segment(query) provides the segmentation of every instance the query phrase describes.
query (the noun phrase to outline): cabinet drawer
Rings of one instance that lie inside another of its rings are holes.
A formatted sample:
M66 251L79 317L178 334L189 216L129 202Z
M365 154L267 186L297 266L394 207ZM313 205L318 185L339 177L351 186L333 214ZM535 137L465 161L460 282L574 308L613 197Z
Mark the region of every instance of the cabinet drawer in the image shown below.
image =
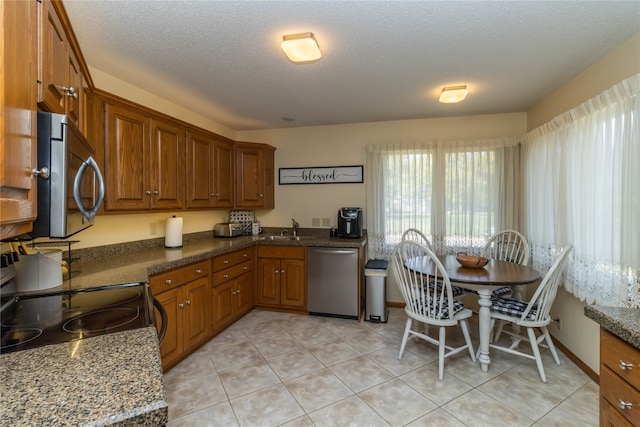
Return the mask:
M258 257L263 258L293 259L305 259L306 249L305 247L287 246L257 246L258 253Z
M169 272L160 273L151 277L150 281L152 292L155 295L165 291L192 281L200 277L208 276L209 272L209 261L202 261L168 271Z
M249 272L253 270L253 260L249 260L241 264L236 265L215 273L214 272L213 277L212 286L215 287L235 278L245 273Z
M600 390L603 397L623 415L634 425L640 425L640 393L626 382L610 370L604 366L600 373Z
M212 264L213 266L213 271L216 272L220 271L229 267L243 262L249 260L253 258L253 248L249 248L237 251L215 257L214 256Z
M601 363L609 368L609 369L640 391L640 351L604 329L601 329L601 340L600 344L601 352Z

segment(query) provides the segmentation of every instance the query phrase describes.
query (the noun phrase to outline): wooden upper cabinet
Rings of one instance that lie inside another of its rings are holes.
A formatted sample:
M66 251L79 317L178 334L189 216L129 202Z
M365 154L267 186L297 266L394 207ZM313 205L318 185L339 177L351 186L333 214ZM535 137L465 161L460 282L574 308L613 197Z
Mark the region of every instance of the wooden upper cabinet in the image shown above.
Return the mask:
M274 208L274 148L263 144L243 143L237 143L236 148L236 206L244 208L256 207L265 208Z
M182 128L176 124L147 116L145 112L130 106L107 102L105 106L106 124L104 169L106 176L105 210L182 209L184 202L184 170L185 146Z
M145 192L150 191L149 207L159 209L182 209L184 204L185 182L185 156L184 129L177 124L154 118L151 122L150 170L151 176L150 186Z
M213 173L213 207L222 208L229 208L233 207L234 199L234 190L233 183L234 177L233 173L234 159L234 147L231 141L214 140Z
M84 91L84 79L77 56L71 47L58 10L51 0L44 0L38 4L40 21L39 28L40 45L38 68L38 101L44 109L51 112L69 115L70 119L81 131L85 131L82 116L82 98Z
M104 206L106 211L113 210L126 210L147 209L149 198L145 191L149 188L150 176L148 161L149 121L145 115L122 106L106 104L105 164L104 168L106 185Z
M222 140L212 134L192 129L187 129L187 208L229 208L233 206L232 170L233 166L233 142Z
M31 171L36 168L37 120L36 112L37 90L37 6L35 1L3 1L0 11L0 29L3 41L0 45L0 86L0 129L1 134L0 141L0 238L4 239L32 231L32 222L37 215L36 180Z

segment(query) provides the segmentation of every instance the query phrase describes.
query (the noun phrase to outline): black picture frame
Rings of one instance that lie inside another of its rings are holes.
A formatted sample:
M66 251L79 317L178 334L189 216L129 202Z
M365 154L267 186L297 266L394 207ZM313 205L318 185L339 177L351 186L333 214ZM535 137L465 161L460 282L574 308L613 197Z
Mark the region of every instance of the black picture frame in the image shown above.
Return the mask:
M363 165L351 165L347 166L324 166L291 168L279 168L279 185L293 185L316 184L344 184L363 183Z

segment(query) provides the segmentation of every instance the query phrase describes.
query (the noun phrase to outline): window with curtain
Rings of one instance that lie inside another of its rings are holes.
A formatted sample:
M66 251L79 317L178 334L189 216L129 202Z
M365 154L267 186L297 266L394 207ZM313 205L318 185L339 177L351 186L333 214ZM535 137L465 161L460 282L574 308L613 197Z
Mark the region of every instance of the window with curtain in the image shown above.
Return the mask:
M390 255L406 229L417 228L429 237L435 250L440 253L479 253L490 235L501 229L518 227L520 201L519 196L519 171L520 151L516 139L510 139L416 143L367 147L367 223L369 258L386 258Z
M574 244L573 260L568 269L564 287L579 299L591 304L640 308L640 74L622 82L594 98L527 134L524 140L524 181L526 232L530 242L533 267L542 270L548 269L559 248L568 243Z

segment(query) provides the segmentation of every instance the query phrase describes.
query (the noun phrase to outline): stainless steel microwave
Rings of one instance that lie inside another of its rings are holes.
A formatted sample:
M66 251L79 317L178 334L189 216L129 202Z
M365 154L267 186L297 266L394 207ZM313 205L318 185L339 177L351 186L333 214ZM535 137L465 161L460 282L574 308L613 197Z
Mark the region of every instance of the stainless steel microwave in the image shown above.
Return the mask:
M94 151L86 139L66 115L43 112L38 112L38 130L37 151L38 170L33 172L38 173L37 196L37 217L30 237L66 238L93 225L95 217L104 197L104 182L99 168L94 159Z

